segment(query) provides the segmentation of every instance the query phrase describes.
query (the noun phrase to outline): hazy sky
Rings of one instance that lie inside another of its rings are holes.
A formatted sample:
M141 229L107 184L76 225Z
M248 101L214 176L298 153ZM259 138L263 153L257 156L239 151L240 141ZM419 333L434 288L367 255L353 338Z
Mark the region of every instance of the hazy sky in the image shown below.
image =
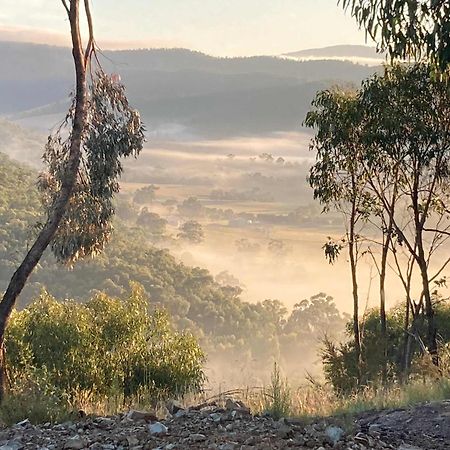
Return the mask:
M216 55L235 55L276 54L309 48L340 44L365 44L364 32L359 31L353 19L343 12L336 0L120 0L92 0L97 38L106 47L185 47ZM66 40L68 26L61 0L1 0L0 17L0 40L20 40L61 44Z

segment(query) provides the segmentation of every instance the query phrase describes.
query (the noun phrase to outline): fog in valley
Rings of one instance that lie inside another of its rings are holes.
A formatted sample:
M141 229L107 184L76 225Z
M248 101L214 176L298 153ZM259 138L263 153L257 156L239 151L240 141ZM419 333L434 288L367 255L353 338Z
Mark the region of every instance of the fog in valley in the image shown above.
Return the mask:
M323 246L331 238L339 241L346 233L344 217L333 210L325 215L308 182L308 174L316 155L308 148L313 134L302 125L316 91L336 85L358 86L362 79L379 70L379 56L363 47L344 46L324 52L302 52L275 57L235 58L223 59L185 50L107 51L106 69L120 75L129 93L131 103L138 108L145 124L147 143L138 158L126 161L116 205L117 213L116 228L129 227L140 232L150 247L164 249L186 266L207 269L217 285L236 289L230 295L255 305L266 300L278 300L287 310L282 316L287 317L302 301L322 293L332 298L343 318L339 323L330 322L314 336L303 353L293 344L283 344L281 363L290 376L301 380L307 371L321 378L318 350L325 335L336 333L344 339L344 324L352 310L352 288L348 260L345 250L332 265L325 258ZM56 128L68 105L67 95L72 86L70 52L64 48L0 42L0 57L9 60L7 70L0 73L0 152L39 171L42 167L41 156L48 132ZM260 342L244 357L246 343L227 348L224 343L210 348L208 367L211 384L223 386L267 381L271 368L266 359L280 353L279 342L272 348ZM57 296L80 299L99 289L116 296L124 293L136 276L125 269L109 278L98 278L81 288L75 281L78 272L88 281L91 262L81 263L79 269L52 268L50 261L38 271L21 302L22 308L43 287ZM371 255L361 255L359 270L360 314L379 304L378 276ZM151 277L143 283L151 298L174 313L178 324L205 336L208 323L189 315L180 305L173 306ZM393 266L387 276L387 306L392 307L404 300L404 290ZM12 270L12 264L3 264L0 278L4 289ZM444 245L439 251L443 255L434 261L437 270L446 257ZM375 243L372 249L377 256L380 250Z

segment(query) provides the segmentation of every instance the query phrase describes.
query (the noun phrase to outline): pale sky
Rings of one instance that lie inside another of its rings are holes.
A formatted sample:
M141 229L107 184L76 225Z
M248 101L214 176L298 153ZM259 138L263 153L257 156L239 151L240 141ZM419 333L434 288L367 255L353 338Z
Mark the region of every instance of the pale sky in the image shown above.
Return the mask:
M219 56L232 56L264 54L277 54L310 48L341 44L365 44L365 35L358 28L354 20L337 5L338 0L92 0L96 38L103 47L116 48L159 47L184 47ZM68 23L60 0L1 0L0 17L0 40L18 40L61 45L68 42Z

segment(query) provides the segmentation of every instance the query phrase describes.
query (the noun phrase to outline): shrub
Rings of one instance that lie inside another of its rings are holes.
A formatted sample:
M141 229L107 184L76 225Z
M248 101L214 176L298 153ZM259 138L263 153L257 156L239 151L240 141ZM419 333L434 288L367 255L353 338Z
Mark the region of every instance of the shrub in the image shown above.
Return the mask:
M264 408L266 413L270 414L276 421L283 417L287 417L290 415L292 407L291 391L287 381L282 375L279 367L275 362L271 377L271 383L264 393L265 403Z
M122 395L124 399L143 392L155 397L166 395L174 396L201 389L204 380L203 365L205 357L196 340L190 334L175 332L166 312L157 310L150 314L147 300L140 285L133 285L129 297L122 299L113 298L101 293L83 304L68 300L61 303L45 292L25 310L13 313L8 327L5 341L9 380L32 380L46 393L54 393L72 403L81 396L85 399L116 395Z

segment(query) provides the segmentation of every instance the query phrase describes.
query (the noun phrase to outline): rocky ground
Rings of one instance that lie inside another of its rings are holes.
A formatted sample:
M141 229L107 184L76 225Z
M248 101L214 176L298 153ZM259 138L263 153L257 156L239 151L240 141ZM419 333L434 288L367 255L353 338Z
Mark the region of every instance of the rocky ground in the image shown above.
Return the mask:
M323 450L333 448L339 450L393 449L398 450L437 450L450 449L450 401L433 404L421 405L414 408L368 413L356 418L346 430L333 420L320 420L309 423L296 419L283 419L276 421L269 417L254 415L240 402L229 399L223 407L211 405L194 409L185 409L175 402L169 403L165 420L159 420L151 413L135 411L112 417L85 417L75 422L69 422L57 425L46 424L35 427L26 420L0 431L0 450L43 449L79 449L108 450L121 449L148 450L207 449L227 450L267 449L310 449Z

